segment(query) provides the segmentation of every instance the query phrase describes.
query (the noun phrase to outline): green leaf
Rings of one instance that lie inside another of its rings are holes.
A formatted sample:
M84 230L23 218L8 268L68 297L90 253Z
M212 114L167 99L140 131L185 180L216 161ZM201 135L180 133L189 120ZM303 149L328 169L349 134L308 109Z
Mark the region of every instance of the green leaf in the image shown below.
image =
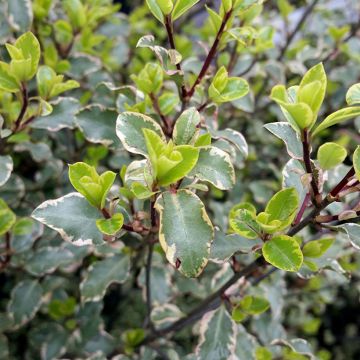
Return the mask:
M216 263L222 263L228 260L235 253L250 253L253 249L262 245L262 240L257 240L249 239L241 236L237 234L232 234L226 235L220 231L215 231L215 238L212 245L211 250L210 260Z
M303 153L302 144L300 138L298 134L289 123L285 122L276 122L274 123L265 124L264 127L281 140L285 143L287 151L290 157L297 159L303 159Z
M321 239L307 242L304 246L302 250L305 257L316 258L321 257L329 248L332 244L333 244L334 240L333 238L323 238L325 239Z
M163 93L159 98L159 105L161 113L166 116L170 114L174 109L179 102L179 99L178 94L171 93L167 92L168 93Z
M360 145L358 145L355 150L354 154L353 155L353 165L355 170L355 174L358 180L360 181Z
M40 46L39 42L35 36L32 32L27 32L19 37L14 44L15 47L20 50L24 59L30 59L30 70L28 76L26 80L30 80L36 73L40 58Z
M148 187L138 182L133 182L131 185L131 191L134 195L137 198L142 200L147 199L157 193L155 192L150 191Z
M177 0L171 14L172 20L174 21L180 17L185 13L192 7L197 3L200 1L198 0Z
M37 276L44 276L45 274L49 274L55 271L59 267L65 265L71 264L75 259L73 253L69 250L65 248L55 247L49 247L43 247L35 251L31 257L26 261L25 268L30 274Z
M4 185L10 177L11 174L13 170L13 161L11 157L12 156L7 155L5 156L0 156L0 186Z
M196 349L197 359L216 360L226 360L235 358L236 336L236 323L231 318L227 311L225 305L221 305L217 310L206 313L204 317L202 318L200 328L200 340Z
M293 238L286 235L280 235L273 238L265 243L262 249L263 255L266 261L276 267L283 270L287 271L291 271L295 272L299 270L302 264L303 260L303 255L301 251L300 247L297 241Z
M211 145L211 141L212 139L211 134L207 132L208 133L201 134L196 140L194 146L199 147L209 146Z
M99 230L103 233L107 235L115 235L122 227L124 222L124 218L122 214L120 213L115 213L111 218L107 219L100 219L96 220L96 225Z
M276 230L281 230L285 228L290 225L294 218L299 204L299 200L297 192L294 188L288 188L280 191L275 194L270 200L265 208L265 212L270 215L268 219L269 223L270 221L277 220L281 221L281 226Z
M128 255L120 254L96 262L89 267L87 274L80 285L81 298L83 302L93 301L92 302L100 301L105 294L108 287L113 283L117 283L122 284L129 278L130 260Z
M11 19L11 24L17 32L23 32L28 31L31 27L33 19L32 3L31 0L10 0L6 2L8 5L8 19Z
M10 300L7 308L9 315L13 317L15 328L19 328L21 326L25 324L33 318L40 307L42 302L43 292L42 288L37 280L24 280L26 281L19 282L16 286L12 291Z
M16 220L16 216L11 210L3 199L0 198L0 236L4 234L10 230L14 224Z
M336 166L344 161L347 155L346 149L342 146L336 143L331 142L327 142L319 147L317 155L318 160L321 168L325 170L328 170Z
M75 116L80 109L80 104L78 100L74 98L68 97L63 98L59 97L55 102L51 102L53 109L52 113L46 116L42 116L37 118L29 125L33 128L41 129L45 129L52 132L56 132L64 128L74 129L76 125L75 120Z
M318 125L313 132L313 136L314 136L325 129L332 126L352 118L356 117L360 115L360 107L347 107L349 108L344 108L337 111L331 114L324 119L323 122Z
M214 137L224 139L229 142L237 148L246 159L248 155L248 145L243 135L239 132L235 130L229 128L225 128L227 129L217 131L215 132Z
M298 126L301 129L310 128L313 122L314 115L311 109L306 103L302 103L290 104L289 104L284 103L280 104L287 112Z
M239 77L228 77L228 73L223 65L217 72L213 79L208 91L210 99L217 103L221 103L226 102L233 101L242 97L246 95L249 91L249 86L246 80Z
M261 233L261 229L255 219L256 215L256 210L255 212L248 208L248 203L242 203L237 206L236 210L232 213L230 213L229 224L232 230L236 232L236 233L249 239L254 239L258 238L260 233Z
M200 115L196 108L192 107L183 112L179 117L175 123L173 133L173 140L176 145L182 145L191 144L194 138L198 131L197 127L200 122Z
M87 140L94 143L99 143L107 146L111 145L115 147L120 145L119 141L115 133L116 122L117 112L113 110L104 108L98 105L90 105L82 110L82 111L76 114L76 123L81 130L84 134Z
M148 129L152 130L160 136L163 141L165 141L165 136L159 124L155 122L152 118L142 114L133 112L122 112L118 117L116 123L116 133L123 145L126 150L132 153L146 155L147 151L146 144L144 136L143 129Z
M188 277L196 277L200 275L207 263L210 253L210 246L213 239L214 233L213 227L205 209L204 205L196 195L188 190L180 190L175 193L171 192L165 192L160 195L155 203L155 207L160 215L159 241L169 262L174 266L184 275Z
M352 85L348 90L346 94L346 101L348 105L360 104L360 83L359 83Z
M357 249L360 250L360 226L359 224L351 223L347 223L342 225L341 224L340 228L344 229L346 232L352 246Z
M104 244L103 236L96 226L96 221L99 217L100 213L97 209L90 205L86 199L81 195L77 193L71 193L55 200L47 200L35 209L32 214L32 217L36 220L56 231L61 235L63 239L79 246L83 245L98 244Z
M69 165L69 178L71 183L76 190L81 194L94 206L101 209L104 207L106 199L107 194L109 191L115 180L116 176L115 172L107 171L99 176L97 173L95 168L87 164L82 162L77 163Z
M10 92L18 92L20 89L20 84L16 78L16 77L11 74L10 66L4 62L0 62L0 90L2 90Z
M81 0L64 0L63 5L64 9L70 20L72 25L76 28L79 29L83 27L86 23L87 19L86 18L86 11L85 7L82 3Z
M230 158L228 154L222 150L216 147L209 146L207 147L201 147L198 160L195 166L189 175L190 176L196 177L203 181L207 181L216 187L221 190L228 190L232 188L235 183L235 171L231 162Z
M147 63L144 68L140 71L138 75L132 74L131 77L134 82L139 90L146 94L154 94L158 93L161 88L163 81L163 69L159 64L155 63Z
M310 106L315 118L313 118L314 122L324 99L326 92L327 83L327 79L325 71L322 62L310 68L307 72L302 79L297 92L297 102L303 102Z
M264 298L256 296L247 295L234 307L232 313L232 317L236 322L240 322L244 320L248 315L257 315L267 311L270 306L269 301Z

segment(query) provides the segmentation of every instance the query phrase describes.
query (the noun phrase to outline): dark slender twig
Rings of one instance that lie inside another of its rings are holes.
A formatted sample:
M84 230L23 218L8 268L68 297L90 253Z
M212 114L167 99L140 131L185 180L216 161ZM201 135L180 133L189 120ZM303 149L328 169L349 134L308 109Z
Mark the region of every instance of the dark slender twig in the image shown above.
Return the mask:
M297 215L294 221L293 225L297 225L301 220L308 205L309 201L311 197L310 192L309 194L308 192L304 198L303 202Z
M152 93L150 93L149 96L150 98L154 109L161 119L164 125L164 127L163 129L166 134L170 136L171 136L172 131L172 127L170 123L168 118L162 113L160 107L157 97Z
M226 26L232 14L232 9L225 13L225 14L216 36L213 44L204 62L200 72L197 77L193 85L189 91L187 93L187 99L189 100L193 95L195 91L196 86L201 82L207 71L216 54L218 46Z
M1 271L6 268L9 263L11 259L11 247L10 238L10 234L8 231L5 235L5 254L4 259L0 261L0 271Z
M18 131L20 127L22 121L25 115L28 105L28 94L26 86L23 83L22 86L22 92L21 90L22 98L22 106L19 114L15 122L13 131L14 133Z
M176 50L175 42L173 32L173 27L170 15L166 15L168 16L165 16L165 26L167 33L169 42L171 49ZM183 83L181 86L181 93L180 91L181 99L183 102L186 97L186 95L187 91L184 82L184 76L183 78ZM183 72L180 63L179 63L175 65L180 74L183 76Z
M313 193L313 202L317 207L321 200L321 196L320 194L318 185L313 171L313 167L312 167L310 154L311 148L309 136L309 131L306 129L304 129L302 134L303 156L303 160L305 165L306 171L311 177L311 185Z
M350 178L355 175L355 170L353 166L344 177L330 192L330 194L332 197L336 197L340 192L347 184Z

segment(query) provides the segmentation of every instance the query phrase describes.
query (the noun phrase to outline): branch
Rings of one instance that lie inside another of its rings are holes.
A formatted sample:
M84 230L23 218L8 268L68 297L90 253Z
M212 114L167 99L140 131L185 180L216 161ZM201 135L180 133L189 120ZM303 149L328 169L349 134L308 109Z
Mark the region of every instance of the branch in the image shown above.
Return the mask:
M171 49L176 50L176 49L173 32L173 27L170 15L166 15L168 16L165 16L165 25ZM180 92L182 103L186 97L187 91L184 82L184 77L183 79L183 83L181 86L181 92ZM179 73L183 75L183 73L180 62L177 65L176 63L176 67L179 72Z
M321 200L321 196L319 190L318 185L313 172L310 155L310 150L309 133L307 129L304 129L303 132L302 137L303 153L303 159L307 173L311 175L311 185L313 193L313 202L315 206L318 206Z
M355 170L353 166L344 177L330 192L330 194L332 197L336 197L340 192L347 184L350 178L355 175Z
M168 119L161 111L159 103L157 97L152 93L150 93L149 96L150 98L154 109L161 119L164 125L164 132L169 136L171 136L172 132L172 127Z
M203 64L202 68L190 90L187 93L187 98L188 100L193 96L196 86L201 82L207 71L212 61L216 54L219 43L226 26L232 14L232 9L225 13L225 14L213 44Z
M4 259L0 261L0 271L1 271L6 268L9 263L11 259L11 249L10 238L10 234L8 231L5 235L5 255Z
M22 84L22 93L21 91L22 97L22 106L19 114L15 122L14 128L13 131L14 133L18 131L20 127L22 121L26 112L28 105L28 94L27 89L25 84Z

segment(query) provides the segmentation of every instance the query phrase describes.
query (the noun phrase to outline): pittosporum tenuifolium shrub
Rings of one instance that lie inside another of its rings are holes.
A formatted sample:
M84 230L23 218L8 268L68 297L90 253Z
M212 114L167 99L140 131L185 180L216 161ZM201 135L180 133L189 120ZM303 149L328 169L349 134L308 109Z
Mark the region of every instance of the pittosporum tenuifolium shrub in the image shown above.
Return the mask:
M198 0L153 0L125 2L127 14L109 0L2 0L0 10L0 359L163 359L180 360L355 359L360 357L360 347L355 340L360 326L354 308L359 310L360 246L360 82L359 1L352 0L345 6L329 0L296 1L226 0L205 3ZM339 312L345 315L341 325L332 323Z

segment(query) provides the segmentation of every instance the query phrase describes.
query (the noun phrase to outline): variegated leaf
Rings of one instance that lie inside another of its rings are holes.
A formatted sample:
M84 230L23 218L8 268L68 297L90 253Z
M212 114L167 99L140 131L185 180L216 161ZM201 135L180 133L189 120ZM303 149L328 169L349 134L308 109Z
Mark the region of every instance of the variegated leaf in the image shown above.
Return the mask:
M5 156L0 156L0 186L4 185L6 183L10 176L13 169L13 161L11 157L7 155Z
M32 217L40 222L56 231L61 235L63 239L77 245L103 244L103 236L96 226L96 220L101 217L100 213L95 207L91 206L83 196L78 193L74 192L54 200L47 200L35 209L32 214Z
M244 158L247 158L248 154L248 145L243 135L239 132L235 130L229 128L225 128L227 129L216 131L213 137L217 137L222 138L233 144L240 152Z
M116 122L116 133L123 145L126 150L132 153L146 155L147 151L143 130L144 128L149 129L155 131L165 141L165 137L161 128L159 124L149 117L140 113L130 112L124 112L119 115Z
M106 109L99 105L91 105L86 108L76 115L76 122L77 124L84 134L87 140L94 143L98 143L109 146L110 145L117 146L119 145L119 141L115 133L115 127L117 112L109 109Z
M205 315L201 321L200 330L200 338L199 343L196 349L197 359L200 360L235 360L236 339L237 333L237 326L228 313L226 308L223 304L217 310L209 312Z
M17 328L23 325L33 318L40 307L42 302L43 290L39 284L37 280L24 280L26 281L19 282L13 290L11 294L11 298L8 304L8 312L13 319L14 323L14 327Z
M128 255L124 254L120 254L98 261L92 265L90 267L86 276L80 285L81 298L83 302L92 301L98 301L102 299L106 292L106 291L110 284L115 283L122 283L126 281L129 275L130 265L130 260Z
M200 122L200 115L196 108L192 107L183 112L176 121L173 132L173 138L176 145L181 145L190 144L198 130L197 127Z
M210 146L200 148L199 157L197 163L193 169L188 176L191 177L196 177L203 181L207 181L216 187L221 190L228 190L232 188L235 183L235 172L229 156L226 152L216 147Z
M348 223L340 226L340 228L343 228L346 232L352 246L359 250L360 250L360 225L358 224L352 223Z
M176 192L165 192L156 200L155 207L160 216L159 241L169 262L179 270L183 274L188 277L196 277L202 272L208 261L210 253L210 248L214 233L213 227L202 202L195 194L188 190L180 190Z

